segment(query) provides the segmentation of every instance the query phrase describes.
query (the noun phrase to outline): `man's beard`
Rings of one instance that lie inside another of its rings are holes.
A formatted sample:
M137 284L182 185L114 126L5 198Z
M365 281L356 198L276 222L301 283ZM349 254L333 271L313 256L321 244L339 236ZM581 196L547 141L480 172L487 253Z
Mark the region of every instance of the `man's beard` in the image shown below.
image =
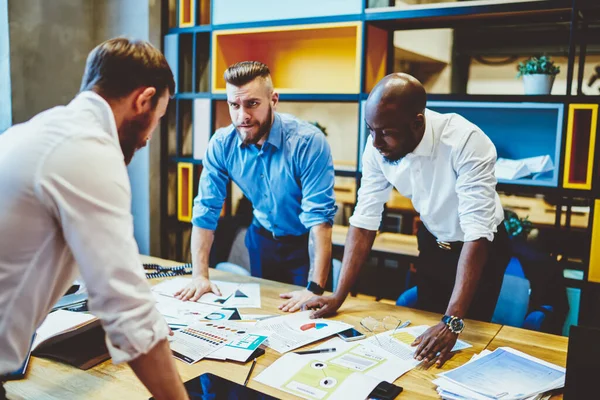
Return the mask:
M128 165L131 161L136 151L146 145L146 138L141 136L146 133L151 123L151 113L146 113L131 120L124 121L119 134L120 145L124 156L125 164Z
M272 119L273 109L270 105L267 117L265 121L259 125L257 134L252 137L242 134L238 128L238 132L242 140L243 145L246 146L254 144L255 145L264 137L270 132L272 125Z
M405 156L396 156L392 158L389 158L385 156L383 156L384 161L386 164L393 165L397 165L401 162L404 157Z

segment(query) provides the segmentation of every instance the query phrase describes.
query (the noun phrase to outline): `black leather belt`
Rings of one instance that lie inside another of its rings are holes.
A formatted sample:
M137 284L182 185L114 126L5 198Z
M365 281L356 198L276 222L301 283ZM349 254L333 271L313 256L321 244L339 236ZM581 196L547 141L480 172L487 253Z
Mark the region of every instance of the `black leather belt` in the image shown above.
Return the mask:
M262 226L256 222L252 222L253 225L261 236L280 242L285 243L298 243L303 242L308 240L308 233L303 235L294 235L278 236L273 233Z

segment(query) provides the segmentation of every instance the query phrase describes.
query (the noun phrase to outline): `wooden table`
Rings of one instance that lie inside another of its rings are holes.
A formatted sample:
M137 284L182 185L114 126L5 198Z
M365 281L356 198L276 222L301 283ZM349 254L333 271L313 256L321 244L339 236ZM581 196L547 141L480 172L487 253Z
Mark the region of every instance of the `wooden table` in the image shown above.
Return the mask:
M4 384L10 400L41 399L146 399L151 396L126 364L116 366L109 360L87 371L32 356L27 379ZM527 340L533 340L539 348L532 354L552 362L556 360L556 351L566 352L566 341L557 340L554 336L504 328L499 325L467 320L466 329L460 337L474 346L457 353L440 369L421 366L412 370L394 382L404 388L401 399L439 399L432 382L438 372L458 367L475 355L495 343L504 343L523 350L530 350L516 346L528 346ZM361 319L367 316L380 317L392 315L402 320L410 319L414 325L433 325L439 321L441 315L355 298L348 298L334 319L358 326ZM176 360L177 367L184 382L206 372L210 372L243 384L251 363L246 364L209 360L204 360L191 366ZM239 282L256 282L261 284L262 310L248 309L247 313L281 314L276 308L280 304L279 293L295 288L294 286L255 278L250 278L211 269L211 278ZM268 348L266 354L259 359L252 376L256 376L276 360L280 355ZM296 397L251 380L248 386L279 398L292 399ZM142 256L143 262L167 266L180 264L170 261ZM151 280L152 284L158 283L161 279Z

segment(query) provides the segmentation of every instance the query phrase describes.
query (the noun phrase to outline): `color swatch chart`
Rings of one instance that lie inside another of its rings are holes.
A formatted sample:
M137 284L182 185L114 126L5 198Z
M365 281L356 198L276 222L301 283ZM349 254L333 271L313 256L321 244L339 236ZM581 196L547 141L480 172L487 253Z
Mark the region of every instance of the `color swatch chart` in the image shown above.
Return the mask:
M209 354L225 346L230 341L227 337L219 333L215 326L207 327L203 325L194 325L176 332L173 339L170 344L171 349L175 357L189 364L192 364L200 360Z

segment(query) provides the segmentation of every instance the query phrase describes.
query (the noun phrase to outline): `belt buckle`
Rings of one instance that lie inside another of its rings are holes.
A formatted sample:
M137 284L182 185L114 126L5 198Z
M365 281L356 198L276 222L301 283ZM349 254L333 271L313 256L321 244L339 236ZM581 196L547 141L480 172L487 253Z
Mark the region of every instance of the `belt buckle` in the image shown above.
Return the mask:
M452 248L450 243L448 242L436 240L438 247L444 250L451 250Z

